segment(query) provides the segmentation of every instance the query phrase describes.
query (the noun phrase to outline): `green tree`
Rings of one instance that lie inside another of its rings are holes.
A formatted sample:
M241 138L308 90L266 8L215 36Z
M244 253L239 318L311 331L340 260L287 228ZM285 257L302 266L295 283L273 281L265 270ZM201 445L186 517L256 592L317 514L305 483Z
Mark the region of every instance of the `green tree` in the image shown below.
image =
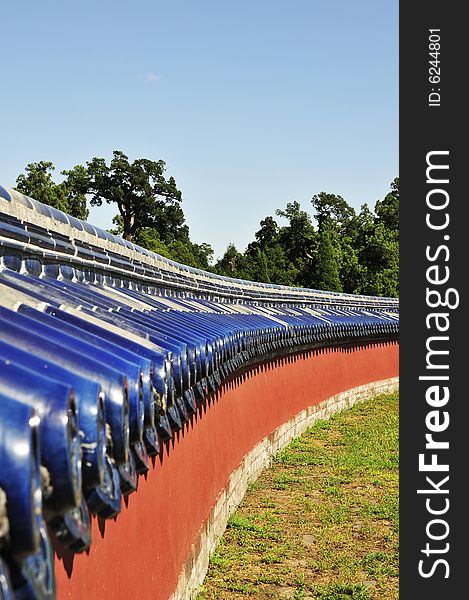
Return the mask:
M238 274L242 268L243 262L243 258L242 254L238 251L233 243L230 243L227 248L222 258L218 261L217 265L227 276L234 277L238 277Z
M273 283L279 285L295 286L300 278L300 270L289 259L287 254L280 243L276 243L271 245L264 250L265 261L267 266L267 270L269 277L268 283Z
M251 242L246 249L243 262L245 270L249 271L249 278L253 280L266 283L270 283L270 278L267 260L266 253L257 242Z
M261 229L255 233L255 240L248 245L245 252L245 258L248 258L249 270L254 280L269 283L274 283L284 285L295 285L299 275L299 271L290 259L288 254L288 250L282 242L287 236L272 217L270 215L260 222ZM294 211L298 208L295 206Z
M361 250L374 230L374 216L365 203L359 213L354 215L341 229L335 237L336 242L340 245L340 264L339 268L341 284L344 292L349 293L361 293L364 280L366 276L366 269L361 259Z
M69 170L65 170L60 173L65 177L63 184L65 188L67 198L68 208L66 212L85 221L88 217L89 213L87 206L87 199L86 195L89 191L90 185L90 178L86 168L82 165L78 165Z
M168 246L171 259L186 265L206 270L209 268L213 253L213 248L207 243L197 244L190 241L173 240Z
M363 268L363 277L359 292L374 295L394 297L399 296L399 179L395 178L391 184L391 190L382 201L377 201L375 208L376 215L371 225L367 215L366 226L362 226L359 247L359 260Z
M52 179L52 173L55 169L53 162L43 161L36 163L29 163L25 169L25 174L21 174L17 177L16 184L16 189L22 193L35 199L43 203L60 209L59 204L62 206L66 202L65 198L59 198L57 194L56 185Z
M104 202L116 204L118 211L113 220L114 232L142 246L178 262L232 277L264 282L384 296L397 296L399 292L399 178L394 179L389 193L376 203L374 213L364 204L358 214L341 196L322 192L311 199L318 230L314 227L311 216L296 201L287 203L286 208L277 210L276 214L288 222L281 227L271 215L260 221L260 228L243 254L230 243L222 257L212 268L213 250L209 244L197 244L191 241L181 205L182 196L173 177L165 178L165 162L142 159L131 162L123 152L115 150L109 165L101 158L93 158L86 167L79 165L62 172L64 180L57 185L52 178L54 164L46 161L28 164L24 173L17 177L17 189L38 200L82 219L88 218L87 195L92 194L91 204L99 206Z
M297 273L296 279L294 285L305 287L314 287L314 256L317 243L317 232L312 224L310 215L305 211L301 209L300 204L296 201L287 204L286 209L277 209L276 214L288 220L288 225L280 228L278 238L280 244L284 250L289 261Z
M399 241L397 232L387 229L383 223L378 223L374 229L373 233L367 240L365 245L362 249L360 258L365 270L363 282L361 286L360 293L382 296L397 297L399 293Z
M151 227L141 227L136 233L134 243L140 246L167 258L172 259L171 253L167 245L161 240L157 231ZM118 226L110 232L119 235L122 230L120 215L117 215L112 221Z
M238 251L233 243L230 243L227 248L223 256L217 262L214 269L216 273L230 277L248 279L252 280L252 275L249 268L250 262L243 254Z
M133 241L140 228L152 228L156 230L161 241L167 244L174 240L188 241L188 229L181 206L182 194L177 188L174 177L164 178L165 166L164 160L154 161L146 159L138 159L130 163L128 157L121 151L115 150L113 154L113 158L108 166L104 158L94 158L86 164L90 180L90 190L93 195L91 201L92 206L101 206L103 202L116 204L118 211L120 231L124 238Z
M395 178L391 184L391 191L387 194L383 200L378 200L375 206L375 212L377 216L377 222L383 223L386 228L393 231L399 231L399 178Z
M329 227L323 227L319 234L319 241L317 254L316 271L316 285L318 289L341 292L342 286L339 275L339 263L336 250L333 243L333 233Z
M327 193L325 192L321 192L312 198L311 202L316 212L315 217L318 223L318 229L321 231L325 222L334 222L339 229L348 224L351 219L355 216L355 211L341 196Z
M180 263L202 269L208 269L213 255L213 249L208 243L197 244L189 241L174 240L167 244L161 240L157 230L153 228L139 228L134 242L139 245L156 253Z
M40 161L27 164L25 169L25 173L18 176L16 182L16 189L21 192L40 202L58 209L80 219L85 220L88 216L88 212L86 200L86 185L84 191L78 175L71 172L62 171L62 175L66 175L66 179L57 185L52 178L52 174L55 168L52 162L46 161Z
M255 235L256 240L259 244L262 249L270 245L277 240L279 231L279 227L276 221L271 216L267 216L265 219L260 221L261 228Z

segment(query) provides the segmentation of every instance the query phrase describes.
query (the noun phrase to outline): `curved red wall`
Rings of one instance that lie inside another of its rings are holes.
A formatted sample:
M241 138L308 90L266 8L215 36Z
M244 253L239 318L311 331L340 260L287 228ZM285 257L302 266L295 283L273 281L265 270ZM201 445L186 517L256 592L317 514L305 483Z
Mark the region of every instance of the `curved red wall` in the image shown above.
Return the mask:
M167 600L175 590L180 572L187 560L191 547L216 500L245 454L263 438L305 408L347 389L398 375L398 343L393 342L353 348L329 349L292 356L253 368L225 385L199 412L157 460L146 477L140 477L138 491L128 497L122 511L115 521L93 520L93 542L88 554L56 556L57 599L100 600L105 597L114 599Z

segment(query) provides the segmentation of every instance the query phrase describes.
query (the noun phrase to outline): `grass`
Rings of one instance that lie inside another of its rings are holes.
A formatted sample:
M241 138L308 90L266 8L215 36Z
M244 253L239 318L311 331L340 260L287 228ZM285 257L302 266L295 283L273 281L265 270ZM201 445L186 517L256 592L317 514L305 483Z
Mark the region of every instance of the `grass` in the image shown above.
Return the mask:
M272 466L251 486L242 503L229 521L228 526L210 562L209 570L197 600L292 598L298 600L397 600L398 593L398 394L375 397L316 424L277 455Z

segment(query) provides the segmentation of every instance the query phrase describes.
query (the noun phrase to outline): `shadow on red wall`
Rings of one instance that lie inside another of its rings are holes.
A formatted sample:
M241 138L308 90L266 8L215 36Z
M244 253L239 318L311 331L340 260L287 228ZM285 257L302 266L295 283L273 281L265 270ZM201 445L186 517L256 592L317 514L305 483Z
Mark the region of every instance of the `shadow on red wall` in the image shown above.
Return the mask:
M125 498L122 512L113 520L93 519L93 543L88 553L73 555L54 542L56 555L57 600L100 600L105 597L115 600L168 600L176 587L179 575L187 560L192 544L197 542L198 534L218 496L245 455L262 439L302 410L347 389L398 375L398 342L389 342L347 347L312 350L272 360L252 367L225 382L217 393L213 394L176 436L165 445L148 473L140 477L137 492Z

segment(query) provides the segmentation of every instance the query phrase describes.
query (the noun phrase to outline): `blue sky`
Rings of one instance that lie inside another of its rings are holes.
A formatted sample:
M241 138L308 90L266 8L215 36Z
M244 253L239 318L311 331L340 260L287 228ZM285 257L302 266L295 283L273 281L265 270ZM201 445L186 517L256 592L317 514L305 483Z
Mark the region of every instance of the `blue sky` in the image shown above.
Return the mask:
M391 180L398 175L398 0L257 0L229 2L209 0L129 0L29 1L7 3L2 7L1 116L0 184L11 187L28 162L50 160L56 165L57 181L60 171L99 156L109 159L114 149L123 150L131 159L144 158L166 161L168 175L173 175L183 193L183 207L193 241L211 243L218 257L231 241L241 250L252 240L261 219L295 199L308 211L312 195L324 191L342 195L355 209L365 202L372 206L387 193ZM108 205L91 211L90 222L108 229L116 208Z

